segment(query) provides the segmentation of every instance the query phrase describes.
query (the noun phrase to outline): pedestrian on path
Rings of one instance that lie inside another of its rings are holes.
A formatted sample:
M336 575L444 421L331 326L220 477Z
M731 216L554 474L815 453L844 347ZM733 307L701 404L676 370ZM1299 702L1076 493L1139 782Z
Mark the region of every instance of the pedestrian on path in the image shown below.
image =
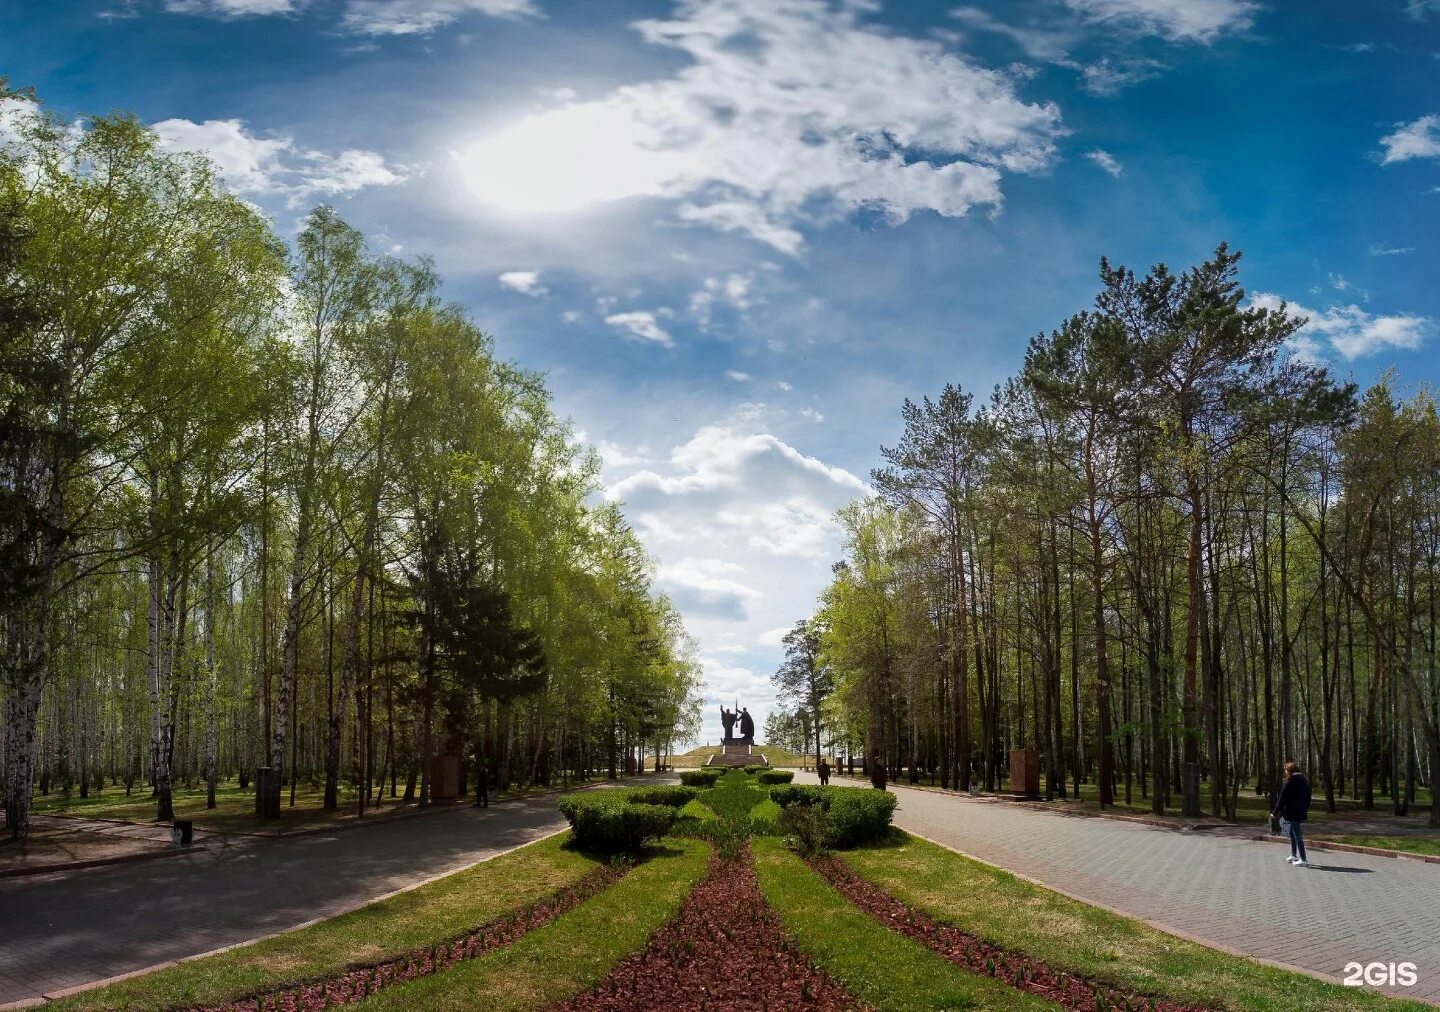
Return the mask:
M489 807L489 783L488 772L486 766L482 763L477 765L476 778L476 798L475 807Z
M831 769L829 763L822 757L817 766L817 772L822 786L828 786Z
M1284 769L1286 777L1273 814L1279 815L1291 841L1292 852L1287 861L1297 867L1308 867L1302 832L1302 826L1307 817L1311 798L1311 790L1308 781L1295 762L1286 762Z

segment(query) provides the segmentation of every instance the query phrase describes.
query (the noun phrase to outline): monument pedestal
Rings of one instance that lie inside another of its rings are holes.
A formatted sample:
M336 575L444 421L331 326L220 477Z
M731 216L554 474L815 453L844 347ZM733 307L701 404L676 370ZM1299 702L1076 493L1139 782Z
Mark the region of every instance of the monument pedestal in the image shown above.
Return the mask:
M1039 755L1037 751L1032 749L1015 749L1010 751L1011 788L1012 793L1016 798L1036 799L1040 798Z
M726 739L723 743L721 755L711 757L708 765L715 766L725 766L737 768L765 761L760 757L752 755L752 745L748 739Z

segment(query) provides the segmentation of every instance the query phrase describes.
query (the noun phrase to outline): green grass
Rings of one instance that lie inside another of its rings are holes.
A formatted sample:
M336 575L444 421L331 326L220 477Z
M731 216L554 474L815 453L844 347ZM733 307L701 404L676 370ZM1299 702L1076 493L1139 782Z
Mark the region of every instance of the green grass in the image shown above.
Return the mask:
M667 840L663 847L614 886L551 923L524 936L511 945L443 972L380 992L362 1005L368 1009L397 1011L424 1009L439 1012L482 1009L504 1012L542 1008L581 993L605 977L625 956L644 947L652 934L673 917L694 885L702 878L708 865L709 846L694 840Z
M1332 841L1339 843L1401 851L1429 856L1440 856L1440 838L1430 837L1354 835L1327 834L1315 837L1316 842Z
M330 811L323 810L323 785L297 784L296 806L290 808L288 785L282 793L282 814L279 820L255 820L253 789L242 791L235 780L217 785L216 809L206 809L206 787L178 788L173 793L173 806L176 818L193 820L199 829L214 832L284 832L354 820L356 816L357 794L349 784L340 784L340 807ZM133 794L127 798L122 789L112 787L83 799L74 793L68 798L58 794L35 798L33 811L38 814L117 820L140 823L155 822L156 802L147 789L138 786ZM387 797L379 808L367 808L366 819L374 818L417 807Z
M64 1010L156 1009L226 1001L243 994L342 970L350 963L377 960L458 935L465 931L514 911L574 883L598 866L594 859L564 847L568 833L541 841L418 888L311 926L230 951L84 993L46 1007Z
M1066 970L1125 989L1247 1012L1353 1012L1366 1009L1418 1010L1430 1008L1417 1002L1397 1001L1267 966L1174 937L1137 921L1079 902L1021 880L1010 874L895 830L888 841L840 855L855 871L910 905L999 946L1043 960L1053 968Z
M768 792L756 786L753 778L739 770L731 770L722 776L715 787L703 792L698 800L710 809L723 821L735 822L745 818L761 803L768 800Z
M852 905L799 859L774 840L757 840L752 843L762 894L779 915L786 931L794 936L798 945L860 1000L883 1012L909 1010L989 1009L1020 1010L1053 1008L1051 1004L987 977L968 972L921 945L890 930Z

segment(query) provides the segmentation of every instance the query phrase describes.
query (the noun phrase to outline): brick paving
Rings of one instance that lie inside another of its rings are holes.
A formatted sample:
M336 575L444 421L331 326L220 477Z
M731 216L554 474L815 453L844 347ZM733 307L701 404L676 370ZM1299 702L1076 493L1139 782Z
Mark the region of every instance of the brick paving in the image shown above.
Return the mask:
M1099 904L1215 946L1297 967L1338 981L1347 962L1414 962L1419 979L1415 986L1389 992L1440 1004L1440 865L1357 854L1311 849L1308 856L1317 867L1298 869L1285 864L1289 845L1202 832L1182 832L1105 819L1071 817L934 792L900 788L895 823L904 829L1089 902ZM798 773L798 782L817 782L813 774Z
M237 943L337 913L424 879L453 872L563 828L553 795L513 800L481 810L468 807L431 818L383 822L360 829L285 839L234 839L170 860L0 881L0 1004L14 1002Z

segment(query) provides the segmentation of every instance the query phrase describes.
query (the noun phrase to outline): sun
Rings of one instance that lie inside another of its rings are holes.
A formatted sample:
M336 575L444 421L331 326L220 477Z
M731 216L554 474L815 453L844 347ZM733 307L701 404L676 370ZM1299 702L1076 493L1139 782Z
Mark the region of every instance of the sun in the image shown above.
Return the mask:
M590 102L529 116L494 134L480 139L455 155L470 192L481 202L508 212L524 214L561 214L632 197L664 195L668 186L685 175L687 156L681 151L657 147L652 132L623 107L612 103Z

